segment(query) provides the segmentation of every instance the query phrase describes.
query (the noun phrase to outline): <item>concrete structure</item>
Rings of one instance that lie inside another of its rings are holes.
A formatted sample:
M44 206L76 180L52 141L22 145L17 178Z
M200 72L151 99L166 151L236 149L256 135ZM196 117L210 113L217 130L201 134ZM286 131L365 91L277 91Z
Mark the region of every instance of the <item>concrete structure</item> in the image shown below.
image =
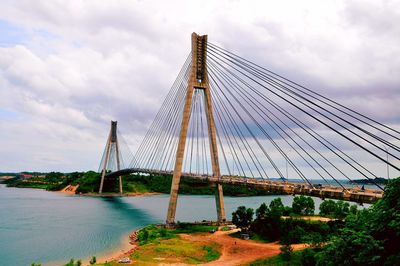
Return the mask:
M115 152L115 156L117 164L117 171L121 170L120 169L120 157L118 140L117 135L117 121L111 121L111 126L109 135L106 146L106 150L105 159L103 163L102 169L102 173L99 191L99 194L103 192L104 179L107 171L107 167L109 162L113 152L114 154ZM122 195L123 190L122 187L122 175L118 176L119 182L119 190Z
M384 190L367 188L364 190L357 186L352 187L348 186L344 189L341 187L330 185L316 185L312 186L307 183L301 183L277 181L238 176L228 176L224 175L219 177L203 175L198 175L190 173L181 173L181 177L189 178L200 182L216 184L228 184L242 186L252 187L265 190L267 192L274 192L291 195L304 195L316 197L323 199L334 199L355 202L361 204L365 203L372 204L383 197ZM174 172L139 168L129 168L116 172L110 173L109 176L114 177L118 175L125 175L131 173L158 174L167 175L172 175Z
M212 102L211 98L209 82L207 70L207 51L207 35L200 36L193 32L191 37L192 45L192 58L190 74L186 95L182 121L180 133L172 182L167 217L166 221L167 225L173 225L175 222L175 217L180 179L182 175L182 167L190 117L190 112L192 104L194 90L204 90L205 98L205 106L210 146L213 177L218 180L221 176L218 158L218 152L216 138L216 132L213 114ZM222 223L226 221L224 207L222 186L220 182L216 182L216 191L215 195L217 211L218 222Z

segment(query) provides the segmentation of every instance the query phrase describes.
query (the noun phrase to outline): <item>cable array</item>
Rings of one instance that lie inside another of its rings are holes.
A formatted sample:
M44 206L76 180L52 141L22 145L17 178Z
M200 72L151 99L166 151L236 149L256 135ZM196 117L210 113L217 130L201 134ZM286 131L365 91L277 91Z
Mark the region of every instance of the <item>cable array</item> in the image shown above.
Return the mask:
M219 162L222 175L269 179L301 179L306 183L312 184L317 180L329 184L333 183L344 188L342 180L351 180L365 178L374 182L375 178L385 176L386 165L394 173L399 174L400 146L400 132L341 104L209 42L207 48L207 70L217 136ZM129 167L157 170L161 172L169 172L174 169L175 159L191 68L191 55L189 55L136 153ZM198 175L212 175L210 145L207 121L204 89L194 89L184 156L183 172Z
M108 162L107 160L106 170L113 172L118 170L118 166L117 155L118 157L120 166L119 168L122 169L128 168L131 162L134 161L134 156L129 147L129 146L124 138L122 133L117 129L118 151L118 156L117 154L117 143L115 142L110 143L109 153ZM99 165L98 172L102 172L106 158L107 154L107 143L102 154L102 158Z

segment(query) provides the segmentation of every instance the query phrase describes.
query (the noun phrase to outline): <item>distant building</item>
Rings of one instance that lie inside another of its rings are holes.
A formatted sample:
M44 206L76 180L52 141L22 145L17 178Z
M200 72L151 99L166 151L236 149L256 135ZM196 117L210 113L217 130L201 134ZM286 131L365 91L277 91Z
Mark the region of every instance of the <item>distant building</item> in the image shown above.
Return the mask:
M24 179L34 178L35 176L30 174L20 173L19 172L18 176Z

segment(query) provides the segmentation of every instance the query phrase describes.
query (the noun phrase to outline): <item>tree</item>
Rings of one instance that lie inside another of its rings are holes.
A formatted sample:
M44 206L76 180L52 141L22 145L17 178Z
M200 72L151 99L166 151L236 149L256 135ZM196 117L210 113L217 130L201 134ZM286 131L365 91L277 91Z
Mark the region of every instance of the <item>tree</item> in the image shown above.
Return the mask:
M325 216L329 216L334 217L340 219L344 219L350 212L350 205L348 202L340 201L334 202L336 201L330 200L326 200L320 204L320 215ZM357 207L353 204L351 213L356 213L357 211ZM354 208L353 206L355 206L355 210Z
M275 210L271 210L265 203L262 203L256 211L256 217L255 221L251 225L250 230L256 233L262 237L271 241L275 241L279 239L280 235L280 229L279 231L280 223L280 217L274 205L278 206L277 201L273 201L276 203L270 204Z
M389 260L394 260L400 257L400 196L400 177L392 179L385 188L384 197L373 205L369 213L369 221L367 225L367 229L375 239L380 240L384 242L384 251L383 256ZM400 265L400 260L398 260L396 265Z
M70 261L66 264L63 266L81 266L82 264L81 260L77 260L75 264L75 262L74 259L70 259Z
M320 208L320 210L319 214L322 216L333 216L335 213L336 204L335 201L331 200L324 200L320 205L319 210Z
M256 219L259 220L264 220L267 216L270 210L269 210L268 206L264 203L262 203L259 208L256 209Z
M334 213L334 217L340 219L344 219L349 213L350 208L350 204L347 202L341 201L337 201L339 202L336 202L335 212Z
M281 199L282 198L274 198L276 199L272 200L269 206L271 214L271 215L276 216L282 216L285 209L285 207L282 202Z
M299 225L295 225L294 228L288 230L284 230L284 226L281 226L282 235L281 240L280 242L286 244L300 243L304 235L306 235L306 231L300 226ZM287 223L282 223L282 225L287 225Z
M74 259L70 259L70 261L66 264L63 266L75 266Z
M94 255L90 261L90 263L91 265L96 264L97 260L95 256Z
M292 206L293 213L300 215L310 215L314 214L314 211L315 207L313 199L311 197L307 197L302 195L301 196L295 197L294 198Z
M368 209L360 210L353 214L347 216L345 222L345 226L337 237L333 238L320 254L317 254L318 265L400 265L400 225L400 187L400 177L390 181L385 188L385 192L382 199L376 202L373 206Z
M351 205L349 210L349 214L351 214L356 215L358 211L357 205Z
M239 206L236 211L232 213L232 222L238 227L246 231L249 227L253 219L254 211L252 208L247 208L244 206Z
M344 229L339 237L335 237L331 243L327 245L323 251L317 255L317 265L335 266L336 265L382 265L378 262L381 258L380 254L383 249L381 242L376 240L370 235L362 231L360 233L353 230Z

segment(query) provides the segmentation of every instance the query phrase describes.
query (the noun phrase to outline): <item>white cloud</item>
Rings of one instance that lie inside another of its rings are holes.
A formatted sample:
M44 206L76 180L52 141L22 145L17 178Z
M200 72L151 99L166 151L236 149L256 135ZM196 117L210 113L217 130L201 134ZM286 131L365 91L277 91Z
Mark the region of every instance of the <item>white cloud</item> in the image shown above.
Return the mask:
M101 157L110 119L118 120L121 131L136 139L129 141L135 150L173 82L190 49L190 32L209 33L209 40L320 92L378 119L398 123L399 113L397 106L400 96L399 56L400 26L398 22L400 5L393 1L279 1L204 1L199 2L183 1L15 1L7 0L0 3L0 19L20 28L26 36L24 40L7 47L0 47L0 107L18 114L22 119L0 123L2 134L0 171L39 170L58 170L69 171L96 168L95 161ZM24 158L17 163L16 157ZM33 156L40 151L41 156Z

